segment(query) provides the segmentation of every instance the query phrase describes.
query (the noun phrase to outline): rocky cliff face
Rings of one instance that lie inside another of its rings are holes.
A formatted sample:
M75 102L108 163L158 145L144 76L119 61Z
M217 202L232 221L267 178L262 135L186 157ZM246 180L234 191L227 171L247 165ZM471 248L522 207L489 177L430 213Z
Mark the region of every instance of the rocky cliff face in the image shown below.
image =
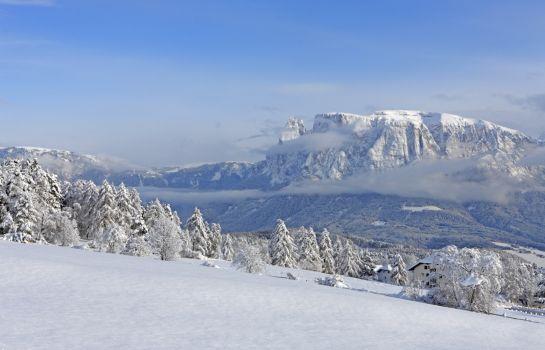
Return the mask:
M418 160L435 159L456 159L483 156L501 157L505 154L508 159L516 160L535 142L521 132L503 127L483 120L476 120L448 114L396 110L394 111L380 111L368 116L343 113L333 113L316 115L312 129L281 143L266 158L266 168L273 183L287 183L303 179L340 179L360 171L379 170L403 166Z

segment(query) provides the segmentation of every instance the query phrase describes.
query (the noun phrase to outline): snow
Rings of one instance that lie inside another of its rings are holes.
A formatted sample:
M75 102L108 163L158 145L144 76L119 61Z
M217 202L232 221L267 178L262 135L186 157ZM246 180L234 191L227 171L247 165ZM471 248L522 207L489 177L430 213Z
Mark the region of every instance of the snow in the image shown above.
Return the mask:
M481 285L480 284L484 281L482 279L476 276L472 275L469 276L460 283L465 287Z
M431 205L425 206L409 206L403 205L401 209L404 211L416 212L431 211L442 211L443 209L436 206Z
M511 244L500 242L492 242L497 246L504 248L507 248L506 251L522 258L531 263L535 263L538 267L545 267L545 251L539 250L534 248L526 247L521 247L517 248L512 246Z
M234 270L226 261L214 261L221 269L204 267L199 260L164 261L50 246L17 244L1 241L0 246L0 282L0 349L117 349L121 348L142 349L200 349L293 349L297 348L328 349L336 348L351 349L424 349L428 348L445 349L476 348L510 349L515 348L540 349L545 335L545 325L501 317L439 307L392 297L400 291L399 287L368 281L344 278L351 289L333 288L316 284L313 279L324 275L318 273L270 267L264 275L252 275ZM301 277L297 282L284 277L288 270Z

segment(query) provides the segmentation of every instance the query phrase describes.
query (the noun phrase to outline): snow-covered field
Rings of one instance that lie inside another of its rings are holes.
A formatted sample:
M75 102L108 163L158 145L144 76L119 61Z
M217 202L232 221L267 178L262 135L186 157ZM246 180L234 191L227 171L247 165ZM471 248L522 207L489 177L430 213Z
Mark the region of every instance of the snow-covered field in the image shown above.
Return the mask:
M313 280L317 273L289 270L302 278L296 281L283 278L287 269L269 267L265 275L252 275L234 270L227 262L218 261L219 269L203 266L196 260L164 262L149 258L139 258L51 246L25 245L0 241L0 349L253 349L534 349L543 349L545 338L545 325L502 317L439 307L397 298L398 287L367 281L347 279L352 289L338 289L315 284Z
M527 247L523 247L515 248L511 244L499 242L492 242L496 245L503 248L510 248L505 250L522 258L531 263L535 263L538 267L545 267L545 252L534 248Z

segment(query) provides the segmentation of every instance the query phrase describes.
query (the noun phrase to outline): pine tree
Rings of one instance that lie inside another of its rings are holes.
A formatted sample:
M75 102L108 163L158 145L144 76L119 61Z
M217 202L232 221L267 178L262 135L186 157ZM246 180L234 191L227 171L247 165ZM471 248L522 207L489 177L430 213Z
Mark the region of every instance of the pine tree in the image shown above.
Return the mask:
M15 234L11 236L12 240L23 243L31 243L43 241L43 238L37 234L36 226L37 224L39 214L32 203L32 199L26 196L22 196L15 202L15 210L16 214L14 218Z
M322 260L322 272L329 274L335 274L335 263L333 255L333 251L332 244L328 230L324 229L321 235L320 243L319 247L321 260Z
M269 251L271 258L272 264L284 267L296 267L296 262L294 258L295 245L284 222L280 219L278 219L270 241Z
M39 220L39 214L34 205L34 194L32 191L34 184L33 179L27 174L22 171L22 163L14 162L12 170L13 174L6 184L6 193L8 200L8 206L13 220L12 229L3 239L24 243L30 243L43 241L39 234L36 227Z
M185 258L195 258L195 254L192 250L192 246L191 239L189 233L187 229L182 229L181 232L180 236L181 240L180 247L180 255Z
M360 267L361 277L366 278L373 276L375 272L376 262L373 258L373 257L367 249L363 250L359 250L360 261Z
M232 261L234 257L235 252L234 251L233 242L232 238L230 234L227 234L222 241L221 254L222 252L222 259L228 261Z
M403 259L400 254L396 254L394 257L393 267L390 276L390 281L394 284L403 286L407 285L408 281L408 274L405 263Z
M164 207L158 199L156 199L149 203L146 207L143 213L143 217L146 225L148 229L155 224L155 222L167 216L167 214Z
M143 211L142 202L139 194L136 189L133 188L129 190L129 195L132 211L132 223L130 228L132 233L139 235L145 235L148 231L145 221L143 217Z
M299 253L299 267L309 270L316 271L321 271L322 267L321 259L319 254L319 250L317 242L316 236L313 229L309 228L302 232L301 243Z
M343 251L344 247L342 242L339 236L336 236L335 241L335 243L333 247L333 255L335 268L335 272L340 274L341 273L340 268L342 261Z
M209 236L210 242L210 246L208 254L208 257L216 259L219 259L220 255L221 244L222 238L221 232L221 228L220 224L214 223L213 222L210 226Z
M138 217L138 213L135 213L135 209L131 200L129 191L122 182L116 192L115 201L117 205L117 209L119 212L119 224L126 229L127 232L129 232L134 220Z
M340 264L339 269L341 274L352 277L360 277L361 270L360 269L361 264L359 254L351 240L346 240L343 246L342 255L340 260Z
M206 256L209 251L210 247L210 242L209 237L206 226L201 213L199 209L195 208L194 212L190 218L188 219L186 227L187 227L192 243L192 250L201 256Z
M117 207L115 190L105 179L99 192L97 200L92 209L90 217L90 232L91 238L101 240L101 236L107 231L111 230L115 226L119 226L121 219L120 213Z

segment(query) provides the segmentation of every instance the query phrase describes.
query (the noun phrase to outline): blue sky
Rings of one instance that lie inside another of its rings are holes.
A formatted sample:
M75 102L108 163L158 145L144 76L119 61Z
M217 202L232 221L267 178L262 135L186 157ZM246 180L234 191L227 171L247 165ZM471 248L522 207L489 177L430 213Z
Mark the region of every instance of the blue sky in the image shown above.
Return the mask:
M260 150L275 142L274 132L292 114L311 123L313 115L321 112L340 111L359 113L391 108L452 112L491 120L537 135L545 130L545 19L545 3L541 1L292 1L250 1L88 0L0 0L0 144L41 146L116 156L144 165L174 165L229 160L255 160L263 156Z

